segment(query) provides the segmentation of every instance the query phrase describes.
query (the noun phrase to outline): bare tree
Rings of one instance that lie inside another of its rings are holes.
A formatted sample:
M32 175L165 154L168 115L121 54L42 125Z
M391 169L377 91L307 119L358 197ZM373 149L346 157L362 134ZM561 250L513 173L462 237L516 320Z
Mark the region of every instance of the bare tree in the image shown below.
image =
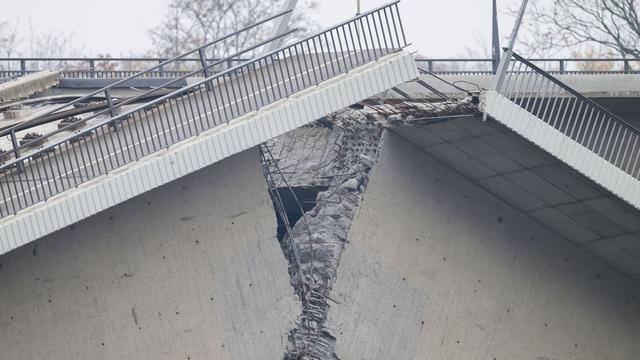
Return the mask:
M172 0L169 5L168 12L164 21L158 26L151 30L151 38L155 49L152 54L159 57L171 57L198 47L208 42L245 27L280 11L282 7L282 0ZM261 26L252 30L231 38L210 49L207 55L211 58L217 58L227 56L242 48L265 39L271 35L269 26ZM318 26L309 15L318 8L318 2L312 1L303 6L298 6L292 19L292 26L307 30Z
M7 21L0 23L0 46L1 56L9 57L13 56L17 48L18 36L17 24L13 24Z
M29 30L25 32L20 30L19 21L7 22L0 23L0 57L25 57L42 58L65 57L77 56L82 50L73 46L73 33L53 32L36 32L31 24L29 24ZM47 68L66 68L75 66L66 62L38 61L30 61L27 70ZM0 62L0 69L17 69L19 65L14 62Z
M640 25L638 14L640 7L637 0L539 0L532 3L525 26L526 30L520 45L525 49L526 55L539 57L575 51L592 51L595 55L609 53L613 53L623 57L640 57Z

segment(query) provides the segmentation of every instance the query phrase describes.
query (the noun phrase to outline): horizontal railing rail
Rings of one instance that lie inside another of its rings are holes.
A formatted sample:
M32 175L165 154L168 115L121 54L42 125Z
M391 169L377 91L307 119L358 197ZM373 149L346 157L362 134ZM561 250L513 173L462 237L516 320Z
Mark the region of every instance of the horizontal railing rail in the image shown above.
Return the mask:
M137 72L128 68L135 68L146 67L152 63L163 63L167 58L154 58L136 57L130 58L120 57L118 58L0 58L0 78L14 77L43 70L45 66L33 67L28 64L53 64L64 69L64 77L69 78L104 78L115 79ZM640 58L533 58L528 60L547 72L553 74L633 74L640 73ZM431 73L443 75L488 75L493 74L494 60L486 58L422 58L415 61L420 69ZM156 71L150 72L146 77L173 77L189 72L185 70L160 68ZM187 66L197 66L201 60L197 58L179 60ZM249 60L249 58L228 59L228 65ZM120 69L104 69L110 65L117 65ZM218 61L221 59L210 59L210 61Z
M5 217L120 167L256 110L389 54L402 50L407 44L397 4L399 0L360 15L260 57L234 66L149 102L102 121L86 125L75 133L58 138L51 138L44 145L39 137L32 138L26 146L33 146L34 150L15 159L9 159L0 168L0 190L2 197L0 204L0 217Z
M582 95L533 63L514 53L503 83L497 91L536 117L635 178L640 180L640 130L634 126L592 100Z
M179 68L184 67L190 69L200 65L201 61L199 57L188 58L183 57L108 57L14 57L0 58L0 78L14 77L37 72L47 69L56 70L62 70L66 78L117 78L127 74L136 74L145 69L157 64L158 71L148 73L148 77L171 77L173 72L184 73L188 72ZM293 11L288 10L252 25L250 28L257 26ZM227 64L231 65L249 60L248 58L240 58L236 59L228 59ZM175 63L172 69L168 64L167 61L173 59ZM218 61L223 58L210 58L209 61ZM218 40L202 46L207 47L214 44ZM248 29L241 29L235 33L243 32Z
M528 60L547 72L553 74L603 74L612 73L629 74L640 73L640 58L534 58ZM428 58L426 59L417 59L416 64L422 69L429 72L438 74L461 75L488 75L493 74L494 59L472 58L465 59L449 58Z
M153 63L160 64L168 59L161 58L5 58L0 58L0 78L8 78L36 72L48 68L63 68L64 78L73 79L90 79L95 78L116 79L129 76L138 72L129 68L141 68ZM640 74L640 58L535 58L528 60L547 72L553 74ZM493 75L494 60L478 58L430 58L428 59L416 59L416 64L420 69L434 74L445 75ZM166 66L148 73L143 77L176 77L190 72L178 66L170 69ZM180 62L184 62L186 68L193 68L199 65L200 59L181 59ZM250 59L240 58L227 60L227 67ZM47 66L29 66L30 61L36 65L41 63L50 64ZM105 69L110 65L118 65L117 69ZM23 59L24 65L4 65L7 64L20 64ZM221 59L209 59L209 61L218 61Z
M106 97L110 98L109 90L119 85L145 75L154 71L159 71L169 64L186 61L194 61L188 57L194 54L198 54L199 67L195 69L190 69L190 73L196 74L201 73L206 76L210 75L208 72L213 66L211 60L206 57L206 50L212 46L239 35L264 24L274 20L291 12L293 10L288 10L263 19L234 32L228 34L207 43L199 47L168 59L163 60L156 65L139 71L129 76L66 104L47 111L44 115L50 114L64 109L73 107L76 104L89 98L101 93L105 93ZM238 52L233 55L220 59L215 60L213 63L217 65L224 62L235 61L238 57L236 54L244 54L244 52Z
M110 58L98 60L80 58L69 60L63 60L56 58L44 58L30 66L26 65L17 69L2 63L8 59L0 59L0 78L11 78L39 72L45 70L54 70L61 71L65 79L90 79L97 78L118 79L135 75L155 64L159 65L157 69L146 73L140 77L155 78L175 77L188 73L192 70L200 67L201 59L179 59L171 66L166 65L167 58L159 59L152 58L142 59L116 59ZM226 59L227 68L250 59L248 58ZM218 62L224 58L207 58L211 62Z

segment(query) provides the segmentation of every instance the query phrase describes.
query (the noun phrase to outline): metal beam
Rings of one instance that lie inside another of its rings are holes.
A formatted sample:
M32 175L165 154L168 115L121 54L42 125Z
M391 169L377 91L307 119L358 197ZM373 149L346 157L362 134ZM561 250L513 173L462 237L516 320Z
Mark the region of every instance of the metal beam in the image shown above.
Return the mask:
M498 22L497 7L497 0L493 0L492 33L492 59L493 61L492 66L492 70L495 75L497 72L500 61L501 50L500 45L500 39Z
M526 10L528 4L528 0L523 0L517 17L515 21L514 26L509 42L509 44L501 60L496 73L495 78L493 89L499 91L501 87L509 65L513 52L518 33L522 23Z
M282 34L288 30L290 21L293 14L293 11L297 5L298 0L284 0L282 11L290 11L278 19L275 25L275 29L274 36L278 36ZM264 53L269 53L283 46L284 38L279 38L268 45L265 49Z

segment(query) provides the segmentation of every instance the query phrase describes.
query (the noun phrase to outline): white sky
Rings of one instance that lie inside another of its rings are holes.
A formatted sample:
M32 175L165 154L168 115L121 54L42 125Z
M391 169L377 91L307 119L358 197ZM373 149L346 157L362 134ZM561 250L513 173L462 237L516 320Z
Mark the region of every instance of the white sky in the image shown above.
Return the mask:
M18 20L22 31L27 32L31 23L35 32L61 31L66 33L73 32L74 47L83 49L84 53L76 56L92 56L108 53L113 56L144 52L151 47L147 31L162 20L168 0L0 0L0 22ZM400 4L402 17L408 41L414 44L412 49L430 57L468 57L466 48L472 48L482 55L489 54L491 27L491 0L403 0ZM316 17L323 28L354 16L356 9L356 0L319 0L321 8ZM500 31L503 38L510 33L513 19L501 12L500 17ZM363 11L389 2L390 0L361 0ZM516 0L498 0L498 6L503 11Z

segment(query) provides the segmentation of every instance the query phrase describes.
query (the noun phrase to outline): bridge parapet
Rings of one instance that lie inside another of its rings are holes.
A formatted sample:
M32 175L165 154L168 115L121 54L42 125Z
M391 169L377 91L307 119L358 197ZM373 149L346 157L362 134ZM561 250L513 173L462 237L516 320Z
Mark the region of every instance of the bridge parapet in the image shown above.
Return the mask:
M609 190L640 210L640 130L525 59L514 53L509 69L497 89L489 91L486 96L485 107L487 114L504 124Z
M5 252L131 197L263 142L328 114L414 78L418 75L410 55L400 51L407 45L400 23L397 2L393 2L262 56L196 82L139 106L127 107L114 103L91 118L69 124L64 128L20 145L0 155L7 162L0 167L0 219L0 248L0 252ZM23 224L36 218L42 226L33 229ZM65 204L64 219L56 218L61 203Z

